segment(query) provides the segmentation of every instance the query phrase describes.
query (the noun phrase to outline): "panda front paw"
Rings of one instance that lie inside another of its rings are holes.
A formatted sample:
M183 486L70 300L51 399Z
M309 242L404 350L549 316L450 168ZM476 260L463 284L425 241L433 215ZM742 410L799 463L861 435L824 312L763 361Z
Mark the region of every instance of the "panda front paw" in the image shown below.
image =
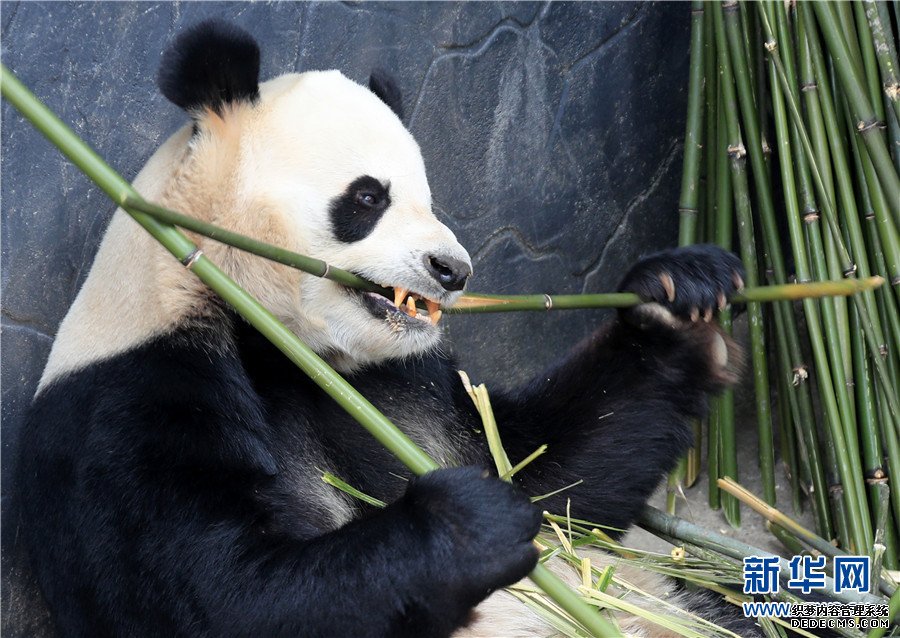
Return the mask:
M440 579L446 590L466 600L468 604L475 604L495 590L514 583L526 576L536 565L538 552L532 541L540 529L542 518L541 510L530 502L526 495L513 485L490 476L482 468L466 467L433 471L414 481L404 497L415 513L430 540L429 545L436 555L431 558L440 568Z
M648 320L658 320L671 325L688 322L710 322L716 312L725 308L734 294L743 288L745 272L743 266L737 256L714 245L699 244L659 252L640 261L627 273L619 287L619 291L636 293L646 303L622 311L625 318L643 325Z

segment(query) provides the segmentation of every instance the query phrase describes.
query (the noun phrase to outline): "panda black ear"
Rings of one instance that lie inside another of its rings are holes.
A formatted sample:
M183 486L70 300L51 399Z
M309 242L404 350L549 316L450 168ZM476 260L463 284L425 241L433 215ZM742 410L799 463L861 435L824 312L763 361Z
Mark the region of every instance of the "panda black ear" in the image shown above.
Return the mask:
M225 104L240 100L254 101L258 98L260 58L260 52L257 43L248 33L233 25L220 20L208 20L200 23L179 35L162 56L157 82L163 96L186 111L206 107L220 113Z
M394 77L382 69L376 69L372 71L369 80L369 89L380 99L402 120L404 114L401 91Z

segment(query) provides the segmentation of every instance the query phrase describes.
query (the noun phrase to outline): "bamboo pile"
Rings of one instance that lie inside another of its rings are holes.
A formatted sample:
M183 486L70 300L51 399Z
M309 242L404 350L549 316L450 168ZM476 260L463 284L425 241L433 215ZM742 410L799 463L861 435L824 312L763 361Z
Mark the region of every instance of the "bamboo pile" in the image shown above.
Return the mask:
M900 91L896 42L896 4L870 0L847 2L692 2L691 58L679 240L682 245L705 240L737 251L746 265L748 286L814 282L831 279L862 280L877 274L889 284L851 297L776 302L766 307L749 300L747 306L763 501L775 506L775 437L790 479L793 511L811 506L817 534L851 553L868 554L897 570L900 489L894 489L900 474L900 256ZM720 489L720 478L738 479L733 395L729 392L714 401L708 425L709 504L736 526L741 522L737 498ZM669 482L696 481L700 451L698 447ZM725 313L721 325L730 330L731 318Z

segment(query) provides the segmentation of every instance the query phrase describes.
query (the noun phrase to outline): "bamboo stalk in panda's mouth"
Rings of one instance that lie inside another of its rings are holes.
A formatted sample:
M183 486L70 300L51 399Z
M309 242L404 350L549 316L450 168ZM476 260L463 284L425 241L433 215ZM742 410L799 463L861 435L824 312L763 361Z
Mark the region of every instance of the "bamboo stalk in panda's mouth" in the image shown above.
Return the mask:
M146 201L139 197L127 194L120 201L123 208L134 210L217 241L349 287L378 293L391 300L395 299L398 290L382 287L353 273L330 265L324 261L266 243ZM543 310L622 308L637 305L643 301L634 293L609 293L555 295L545 294L515 295L496 295L469 293L463 294L448 312L458 314ZM850 279L746 288L731 300L738 303L763 302L852 295L862 291L876 289L884 283L883 278L875 276L864 279Z

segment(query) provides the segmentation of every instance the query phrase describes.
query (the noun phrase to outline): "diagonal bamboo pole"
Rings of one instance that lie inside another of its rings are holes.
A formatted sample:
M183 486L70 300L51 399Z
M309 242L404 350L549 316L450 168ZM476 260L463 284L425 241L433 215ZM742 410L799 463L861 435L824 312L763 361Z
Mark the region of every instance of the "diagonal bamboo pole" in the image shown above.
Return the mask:
M422 474L439 468L438 464L304 343L206 257L197 253L197 247L176 228L139 211L125 209L129 214L180 261L190 260L190 269L202 281L233 307L245 319L267 338L368 431L415 474ZM0 64L0 90L5 98L118 205L130 198L141 198L136 191L65 124L30 92L4 65ZM547 595L597 637L620 636L620 632L615 628L542 564L538 564L529 576Z

